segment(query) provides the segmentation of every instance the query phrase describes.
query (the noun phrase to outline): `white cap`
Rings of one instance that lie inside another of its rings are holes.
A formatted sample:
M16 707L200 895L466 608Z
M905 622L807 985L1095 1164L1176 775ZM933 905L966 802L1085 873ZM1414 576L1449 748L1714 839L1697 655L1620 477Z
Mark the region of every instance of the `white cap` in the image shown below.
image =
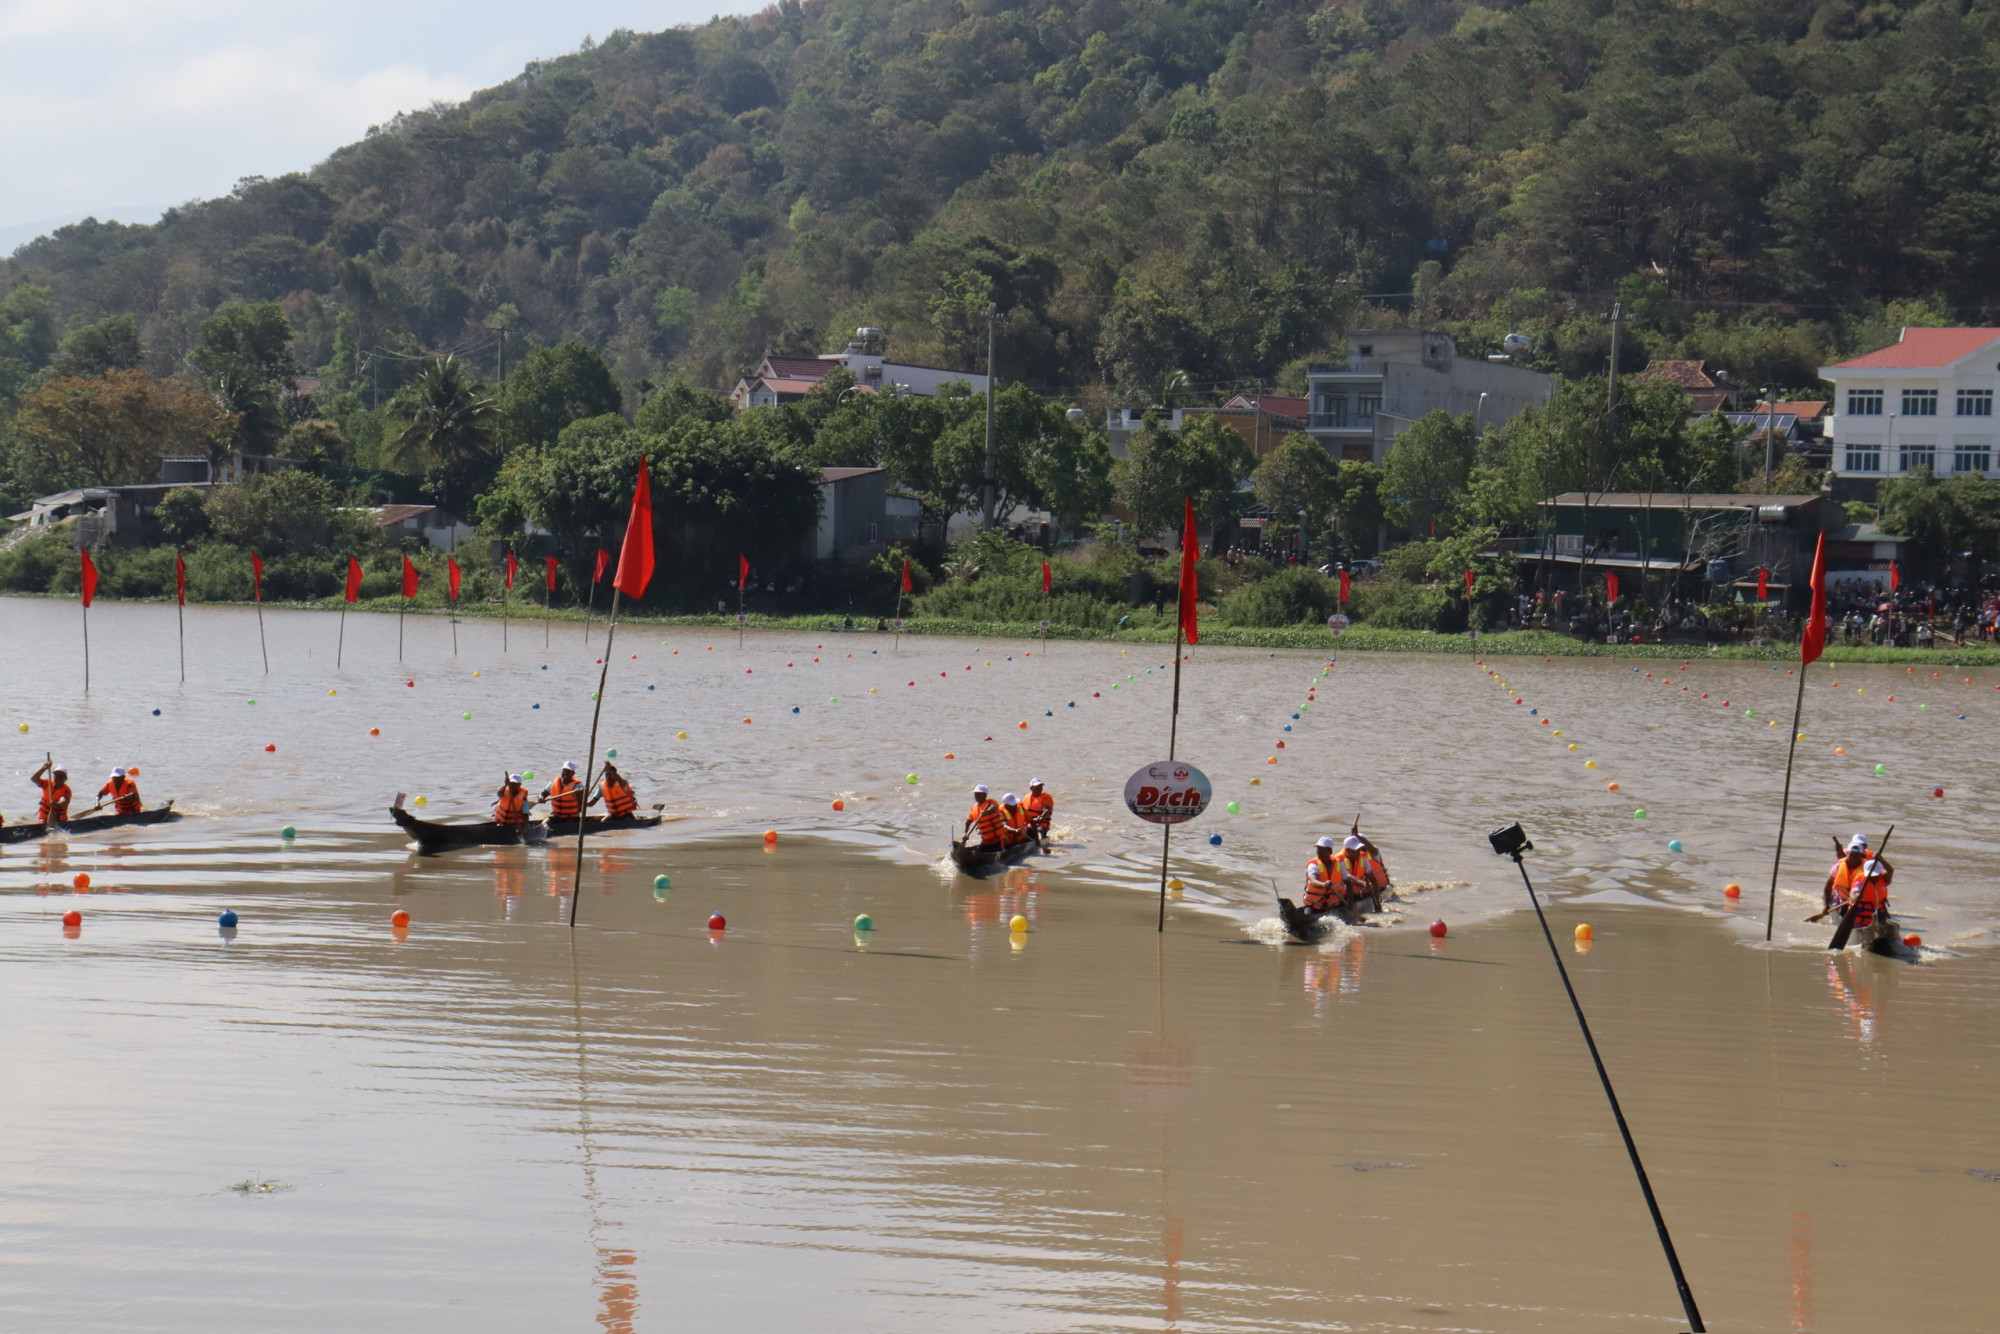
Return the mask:
M1038 778L1030 778L1028 781L1028 787L1040 787L1042 784L1042 780Z
M989 790L987 786L983 784L978 784L971 790L978 795L984 795L988 794Z
M115 779L127 777L127 770L122 767L117 767L112 770L111 777Z
M1017 794L1010 792L1002 796L1002 804L1006 806L1013 806L1018 805L1019 801Z
M1358 836L1350 835L1344 840L1343 847L1349 850L1357 850L1365 848L1367 842Z
M1852 838L1847 846L1847 851L1866 851L1868 844L1867 836L1858 833Z
M1317 840L1317 847L1330 850L1336 847L1334 840L1329 836L1323 836Z
M507 776L507 782L517 784L522 781L520 773L509 773Z
M567 761L562 766L563 772L574 772L577 767L574 761Z

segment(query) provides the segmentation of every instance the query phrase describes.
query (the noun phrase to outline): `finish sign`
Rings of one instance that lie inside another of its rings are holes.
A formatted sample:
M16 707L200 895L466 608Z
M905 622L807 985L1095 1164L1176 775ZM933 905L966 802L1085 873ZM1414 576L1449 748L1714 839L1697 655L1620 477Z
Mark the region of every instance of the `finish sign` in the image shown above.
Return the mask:
M1350 618L1340 612L1328 617L1327 625L1335 637L1341 636L1351 623Z
M1142 767L1128 778L1124 793L1125 803L1135 816L1151 823L1173 825L1193 819L1204 811L1212 798L1211 782L1198 768L1181 761L1162 761Z

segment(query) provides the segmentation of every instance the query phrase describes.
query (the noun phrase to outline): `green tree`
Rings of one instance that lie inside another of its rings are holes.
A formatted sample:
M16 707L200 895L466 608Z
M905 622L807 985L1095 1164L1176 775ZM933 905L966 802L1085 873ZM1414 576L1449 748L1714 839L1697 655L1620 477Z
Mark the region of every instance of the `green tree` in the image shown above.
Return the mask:
M320 471L330 466L349 466L355 461L355 448L337 422L323 418L310 418L295 423L288 428L278 444L280 457L294 460L315 471Z
M165 494L156 510L156 515L162 531L170 542L181 547L191 546L209 534L211 527L206 508L208 493L191 487L176 487Z
M390 417L401 426L388 452L392 467L422 469L425 491L439 503L461 514L470 512L474 498L490 484L502 460L492 431L497 408L486 386L471 375L467 367L453 356L433 359L410 385L399 391L389 406Z
M112 371L138 369L143 363L144 355L138 323L129 315L116 315L88 324L78 324L65 335L59 352L48 370L51 378L88 378L101 376Z
M1340 467L1323 446L1307 435L1289 435L1257 464L1254 475L1255 495L1277 525L1290 528L1296 516L1303 514L1307 532L1323 529L1331 520L1342 493Z
M54 357L57 347L57 304L53 289L25 282L0 297L0 400L11 397Z
M235 420L199 390L178 381L163 381L135 369L98 377L54 379L22 394L11 428L15 482L30 498L65 486L126 484L153 480L163 454L209 454L216 439L228 440Z
M553 346L535 349L507 376L497 398L496 432L503 445L551 445L569 423L620 411L623 395L613 371L591 345L577 340L566 340Z
M2000 482L1977 474L1956 474L1940 482L1927 468L1919 468L1899 477L1884 480L1880 492L1883 526L1890 531L1913 538L1929 562L1934 579L1962 552L1970 552L1975 560L1986 564L2000 558Z
M1109 443L1092 424L1068 420L1065 406L1045 400L1022 385L1010 385L995 394L996 513L1004 518L1018 507L1047 510L1067 527L1097 519L1111 500ZM944 431L936 443L934 484L952 496L951 512L971 512L982 508L986 446L984 415L977 400L961 400L970 404Z
M1465 499L1478 444L1472 414L1452 414L1442 409L1433 409L1396 437L1383 462L1382 483L1387 517L1420 538L1447 529Z
M212 536L222 541L254 549L265 555L314 549L326 542L334 514L336 495L329 482L301 469L252 474L239 482L210 490L204 508Z
M236 445L247 452L263 455L272 454L285 427L282 400L293 392L299 368L292 352L293 330L277 302L225 304L201 324L196 345L188 352L187 363L223 408L236 418Z
M1239 484L1255 470L1256 458L1240 435L1213 415L1185 417L1182 431L1163 429L1156 415L1148 413L1141 430L1129 440L1127 456L1114 465L1112 480L1116 498L1129 512L1140 535L1148 536L1180 528L1186 497L1192 497L1198 522L1213 529L1240 515L1245 500Z
M718 425L730 421L735 415L735 408L726 396L692 385L684 379L678 378L647 398L640 406L635 416L635 424L642 433L655 434L667 431L684 419L694 419Z

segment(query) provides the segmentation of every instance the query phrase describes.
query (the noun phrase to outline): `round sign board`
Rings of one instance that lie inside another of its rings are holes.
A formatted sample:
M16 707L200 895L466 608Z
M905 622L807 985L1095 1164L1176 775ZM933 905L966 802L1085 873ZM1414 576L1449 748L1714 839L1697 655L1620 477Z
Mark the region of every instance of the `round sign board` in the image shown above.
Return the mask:
M1124 796L1127 807L1141 819L1152 823L1172 825L1190 820L1201 814L1212 798L1212 784L1198 768L1181 761L1161 761L1141 768L1130 776L1125 786Z
M893 629L899 631L905 628L905 621L902 619L896 619L891 623Z
M1047 619L1042 619L1039 623L1039 628L1046 630L1051 627L1051 622Z
M1341 636L1351 623L1350 618L1340 612L1328 617L1327 625L1335 637Z
M739 613L736 618L739 624L747 624L747 613Z

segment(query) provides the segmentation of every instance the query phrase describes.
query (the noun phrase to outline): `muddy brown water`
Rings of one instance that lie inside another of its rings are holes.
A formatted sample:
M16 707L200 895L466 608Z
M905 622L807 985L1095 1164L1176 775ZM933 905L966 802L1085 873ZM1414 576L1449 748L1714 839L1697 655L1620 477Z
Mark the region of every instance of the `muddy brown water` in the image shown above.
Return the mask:
M1963 1330L1981 1327L2000 1195L1991 741L2000 673L1813 668L1774 949L1760 939L1793 679L1762 664L1568 662L1359 655L1196 649L1185 680L1181 751L1215 779L1218 807L1176 835L1173 872L1187 887L1154 934L1158 838L1118 805L1123 776L1163 750L1170 656L1153 647L955 641L620 630L602 743L679 822L591 843L574 935L561 926L575 878L569 847L412 854L382 810L400 788L440 819L477 810L503 766L546 774L582 751L603 630L480 625L411 619L399 668L393 617L350 615L342 670L333 669L335 617L270 612L271 675L262 674L251 616L191 608L187 688L176 681L173 608L101 604L92 610L93 696L80 696L74 605L10 599L0 809L16 823L45 749L93 791L112 763L138 764L148 799L174 796L189 818L153 830L1 848L0 1326L11 1329L1666 1330L1685 1327L1639 1195L1518 879L1483 843L1491 824L1519 817L1538 842L1530 863L1711 1329ZM1311 837L1344 829L1357 809L1410 891L1394 925L1307 947L1276 942L1266 876L1291 891ZM1810 913L1835 835L1896 823L1897 911L1928 943L1924 964L1827 955ZM972 781L1020 787L1035 770L1058 796L1058 855L980 882L939 863Z

